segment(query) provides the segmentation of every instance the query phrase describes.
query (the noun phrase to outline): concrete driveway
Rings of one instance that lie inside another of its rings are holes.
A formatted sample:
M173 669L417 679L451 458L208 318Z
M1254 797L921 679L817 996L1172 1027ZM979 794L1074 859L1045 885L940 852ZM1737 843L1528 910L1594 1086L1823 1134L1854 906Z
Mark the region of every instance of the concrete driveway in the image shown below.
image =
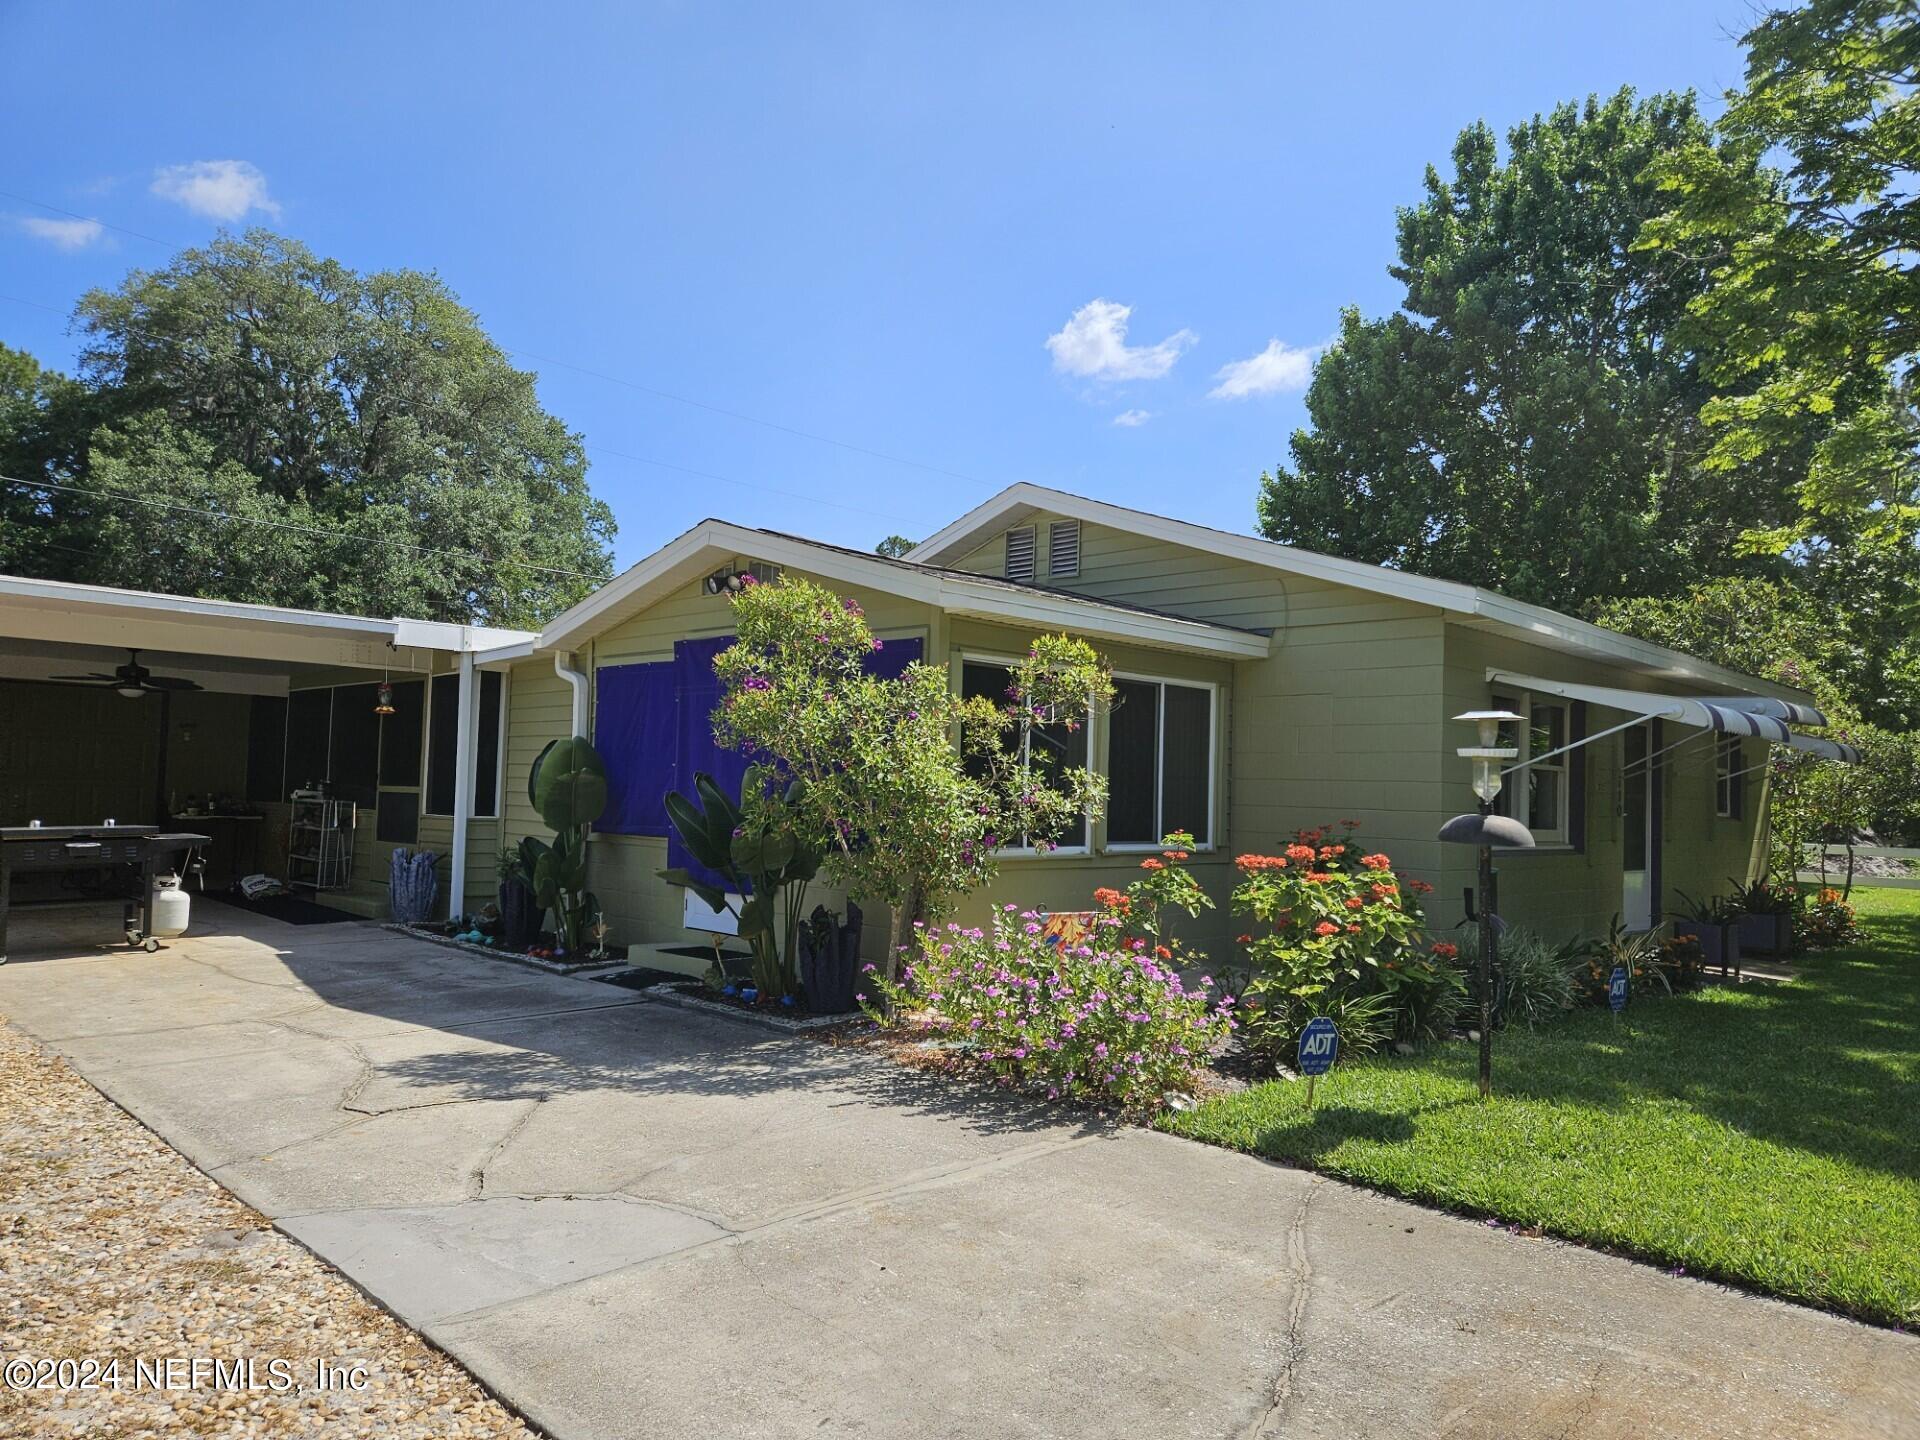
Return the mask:
M945 1087L882 1062L645 1002L615 988L474 959L358 924L294 927L203 902L197 936L153 957L100 946L111 920L80 910L17 919L13 962L0 970L0 1009L215 1177L418 1326L537 1422L561 1437L902 1436L1904 1436L1920 1435L1920 1341L1548 1241L1527 1240L1225 1151Z

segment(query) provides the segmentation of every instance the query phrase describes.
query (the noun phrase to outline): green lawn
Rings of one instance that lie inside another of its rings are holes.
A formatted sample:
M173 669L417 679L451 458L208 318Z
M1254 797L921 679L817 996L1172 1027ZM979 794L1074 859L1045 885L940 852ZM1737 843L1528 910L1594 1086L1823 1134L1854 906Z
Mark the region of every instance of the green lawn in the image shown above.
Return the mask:
M1682 997L1637 1001L1618 1023L1604 1010L1584 1010L1536 1032L1508 1031L1495 1036L1493 1101L1477 1100L1474 1047L1457 1041L1408 1058L1373 1058L1342 1065L1319 1082L1316 1110L1304 1110L1305 1084L1273 1081L1162 1121L1176 1133L1324 1171L1428 1203L1521 1224L1888 1323L1920 1324L1920 891L1855 890L1867 938L1861 946L1802 956L1796 983L1709 989Z

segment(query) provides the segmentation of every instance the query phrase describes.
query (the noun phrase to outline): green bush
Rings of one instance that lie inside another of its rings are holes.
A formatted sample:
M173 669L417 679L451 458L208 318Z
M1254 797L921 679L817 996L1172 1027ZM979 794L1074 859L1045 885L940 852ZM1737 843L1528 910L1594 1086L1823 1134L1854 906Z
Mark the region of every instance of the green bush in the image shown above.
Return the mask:
M1513 927L1497 938L1494 1008L1497 1025L1520 1022L1532 1029L1571 1010L1577 1000L1572 958L1564 947L1554 948L1528 929Z

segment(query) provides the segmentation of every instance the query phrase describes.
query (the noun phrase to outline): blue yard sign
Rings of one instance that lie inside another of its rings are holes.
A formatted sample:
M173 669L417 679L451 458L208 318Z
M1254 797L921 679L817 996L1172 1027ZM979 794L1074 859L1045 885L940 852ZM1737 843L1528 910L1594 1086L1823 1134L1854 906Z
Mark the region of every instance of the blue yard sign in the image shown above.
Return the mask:
M1315 1086L1318 1076L1327 1072L1334 1065L1338 1051L1338 1035L1334 1022L1326 1017L1318 1017L1309 1021L1301 1033L1297 1045L1297 1070L1308 1078L1307 1107L1312 1108Z
M1335 1063L1338 1050L1338 1036L1334 1022L1325 1016L1309 1020L1299 1038L1297 1052L1297 1068L1299 1073L1311 1077L1326 1073Z
M1608 998L1611 1009L1616 1014L1623 1010L1627 1004L1629 991L1629 977L1625 966L1617 966L1612 970L1609 985Z

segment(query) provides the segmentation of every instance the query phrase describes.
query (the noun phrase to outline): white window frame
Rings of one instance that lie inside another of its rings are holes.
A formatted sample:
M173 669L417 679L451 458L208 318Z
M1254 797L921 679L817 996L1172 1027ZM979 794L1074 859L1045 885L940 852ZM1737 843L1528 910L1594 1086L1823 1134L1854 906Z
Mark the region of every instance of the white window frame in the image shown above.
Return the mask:
M469 821L498 821L503 819L506 806L506 774L508 698L510 686L510 670L500 669L500 676L495 813L491 815L470 814ZM458 674L458 670L428 674L423 719L422 755L419 794L421 818L452 819L451 812L435 812L427 809L431 760L432 736L433 681L441 676ZM484 671L476 666L474 683L477 691L481 683L479 677ZM476 752L478 738L476 729Z
M1157 852L1163 848L1159 838L1166 834L1163 806L1163 787L1165 739L1165 686L1172 685L1209 692L1208 731L1207 823L1208 839L1195 845L1195 853L1208 853L1218 848L1218 798L1220 747L1220 687L1219 683L1174 676L1115 671L1113 679L1156 686L1156 746L1153 785L1154 827L1158 835L1154 841L1109 841L1102 846L1103 853L1126 854ZM1112 756L1108 754L1106 775L1110 795L1113 781Z
M1571 848L1571 800L1572 770L1569 751L1506 776L1494 812L1527 825L1540 848ZM1530 691L1492 694L1492 709L1510 709L1526 718L1519 725L1520 754L1514 763L1518 764L1531 759L1531 738L1536 710L1551 709L1561 711L1560 746L1571 745L1572 704L1557 697L1535 698ZM1533 829L1528 816L1519 814L1521 797L1526 794L1530 775L1555 776L1558 792L1558 825L1550 829Z
M1715 818L1731 820L1742 818L1735 804L1735 788L1741 784L1743 778L1741 742L1737 736L1719 735L1716 739L1715 770Z
M1029 858L1043 860L1053 858L1084 857L1091 854L1093 820L1090 813L1083 813L1083 827L1086 838L1081 844L1073 846L1057 846L1043 851L1026 844L998 846L995 853L1008 858ZM964 694L964 668L969 663L1007 668L1010 672L1020 661L1016 657L988 652L961 650L960 655L960 672L955 678ZM1092 707L1090 702L1084 715L1087 735L1087 754L1086 773L1095 774L1096 736L1094 729ZM1030 747L1030 733L1022 742Z

